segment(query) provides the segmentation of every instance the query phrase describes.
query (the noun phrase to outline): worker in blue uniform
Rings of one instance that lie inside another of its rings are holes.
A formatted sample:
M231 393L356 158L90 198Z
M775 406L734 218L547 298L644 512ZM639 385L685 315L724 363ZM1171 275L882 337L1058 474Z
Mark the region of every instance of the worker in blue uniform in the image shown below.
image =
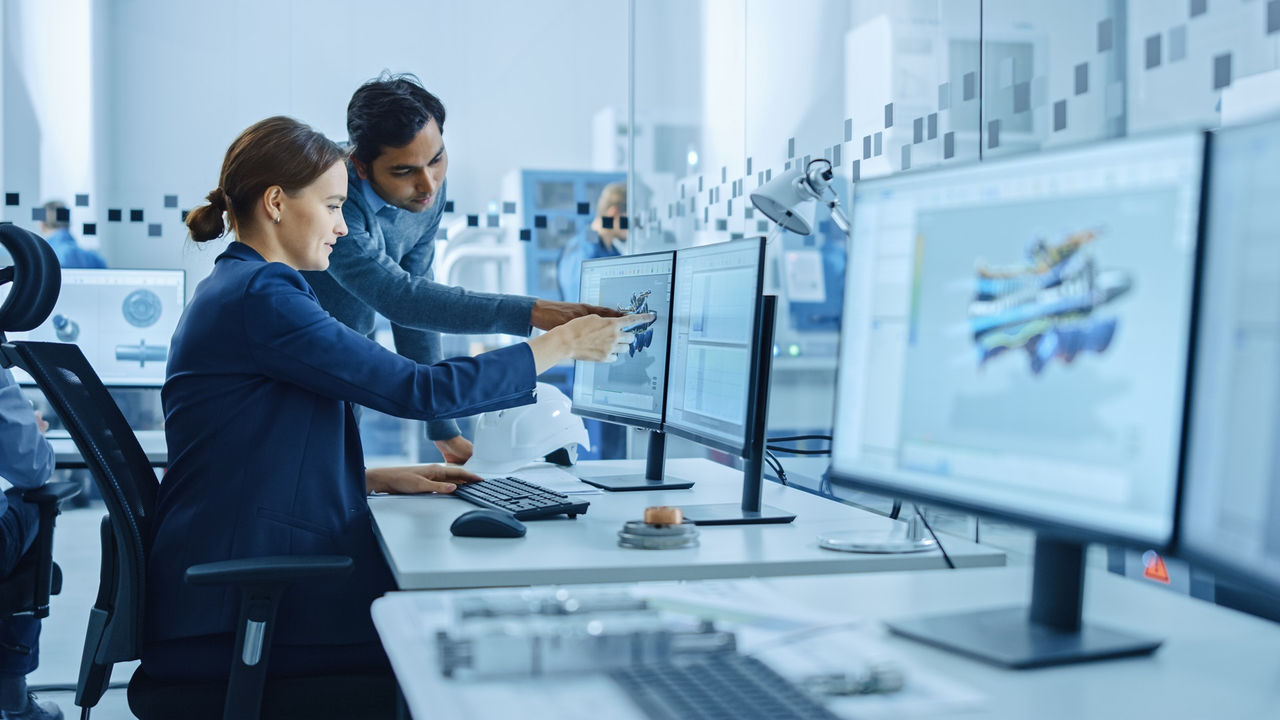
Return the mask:
M39 487L49 480L54 468L55 458L53 450L43 435L49 426L34 410L8 369L0 368L0 475L14 487L0 495L0 578L7 577L34 542L38 533L39 517L37 507L21 499L21 490ZM61 720L63 714L56 704L49 702L36 702L27 689L26 676L38 667L41 620L28 615L0 616L0 720Z
M159 487L150 562L143 669L159 681L208 680L227 677L238 609L238 594L230 589L193 586L182 581L187 566L219 560L287 554L341 554L355 558L354 574L342 581L298 583L283 599L271 651L270 673L280 675L389 670L370 618L370 602L395 586L374 535L366 493L448 492L474 477L457 468L440 466L365 469L353 402L395 416L425 420L466 415L533 402L536 374L564 359L608 360L625 346L621 329L637 319L582 316L528 341L480 355L424 365L385 349L326 313L299 270L325 270L335 241L347 231L341 208L349 189L343 153L330 140L295 120L275 116L247 128L228 149L217 188L187 218L193 240L204 243L224 234L224 213L236 237L198 287L174 334L162 397L170 466Z

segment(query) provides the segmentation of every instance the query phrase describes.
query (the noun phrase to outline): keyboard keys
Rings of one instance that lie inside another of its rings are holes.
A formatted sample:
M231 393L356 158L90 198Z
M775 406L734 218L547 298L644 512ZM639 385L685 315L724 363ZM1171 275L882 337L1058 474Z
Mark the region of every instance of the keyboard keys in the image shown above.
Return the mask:
M566 495L514 477L488 479L475 483L459 485L453 494L478 506L511 512L519 521L565 514L572 518L581 513L585 513L590 503L582 501L575 501Z
M736 720L838 720L836 716L816 699L790 682L761 661L734 653L727 653L682 664L638 666L611 671L610 675L651 720L675 720L721 718Z

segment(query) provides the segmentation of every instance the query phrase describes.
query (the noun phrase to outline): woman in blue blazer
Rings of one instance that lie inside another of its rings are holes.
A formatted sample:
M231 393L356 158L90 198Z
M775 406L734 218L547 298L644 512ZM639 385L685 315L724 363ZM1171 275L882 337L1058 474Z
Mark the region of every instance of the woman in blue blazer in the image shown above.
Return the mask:
M170 468L160 484L148 576L146 639L141 661L146 672L159 680L202 680L227 677L239 603L237 590L187 585L182 574L193 564L237 558L289 554L342 554L355 558L355 573L344 581L300 583L284 596L272 645L270 672L284 675L388 668L370 619L370 602L395 586L373 533L367 492L451 492L455 482L475 478L457 468L430 466L365 470L353 402L395 416L422 420L459 417L533 402L536 375L562 359L607 360L625 343L620 329L637 318L581 317L523 343L475 356L421 366L352 331L323 310L299 270L326 270L334 241L346 232L341 206L348 191L343 152L324 136L290 118L273 117L247 128L228 149L217 188L186 219L194 241L205 242L225 234L224 213L235 237L197 289L174 334L162 396Z

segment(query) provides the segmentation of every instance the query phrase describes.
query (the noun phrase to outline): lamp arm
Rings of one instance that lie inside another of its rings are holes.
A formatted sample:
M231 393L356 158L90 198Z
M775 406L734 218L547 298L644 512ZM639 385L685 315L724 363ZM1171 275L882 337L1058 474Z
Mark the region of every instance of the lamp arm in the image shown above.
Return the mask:
M831 217L839 229L847 235L851 232L851 222L840 204L834 191L831 191L831 197L827 204L830 211Z

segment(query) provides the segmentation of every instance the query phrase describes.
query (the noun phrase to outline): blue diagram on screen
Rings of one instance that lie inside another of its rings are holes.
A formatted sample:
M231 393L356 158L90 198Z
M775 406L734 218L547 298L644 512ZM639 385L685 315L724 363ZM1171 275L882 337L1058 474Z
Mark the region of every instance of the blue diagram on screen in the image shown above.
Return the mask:
M624 331L633 333L633 338L629 345L629 356L634 357L636 353L641 352L652 345L654 334L653 326L656 321L656 320L628 327ZM652 294L652 290L644 290L633 293L629 302L625 305L619 305L617 309L622 312L627 314L651 312L648 302L648 297Z
M1007 351L1022 349L1027 353L1033 373L1037 375L1054 359L1069 364L1082 352L1104 353L1110 346L1120 324L1115 316L1103 317L1101 309L1129 292L1132 287L1132 277L1124 271L1099 269L1093 251L1102 233L1099 229L1073 232L1055 245L1038 238L1028 249L1026 263L1017 266L994 267L978 264L974 296L969 308L968 316L980 367Z

